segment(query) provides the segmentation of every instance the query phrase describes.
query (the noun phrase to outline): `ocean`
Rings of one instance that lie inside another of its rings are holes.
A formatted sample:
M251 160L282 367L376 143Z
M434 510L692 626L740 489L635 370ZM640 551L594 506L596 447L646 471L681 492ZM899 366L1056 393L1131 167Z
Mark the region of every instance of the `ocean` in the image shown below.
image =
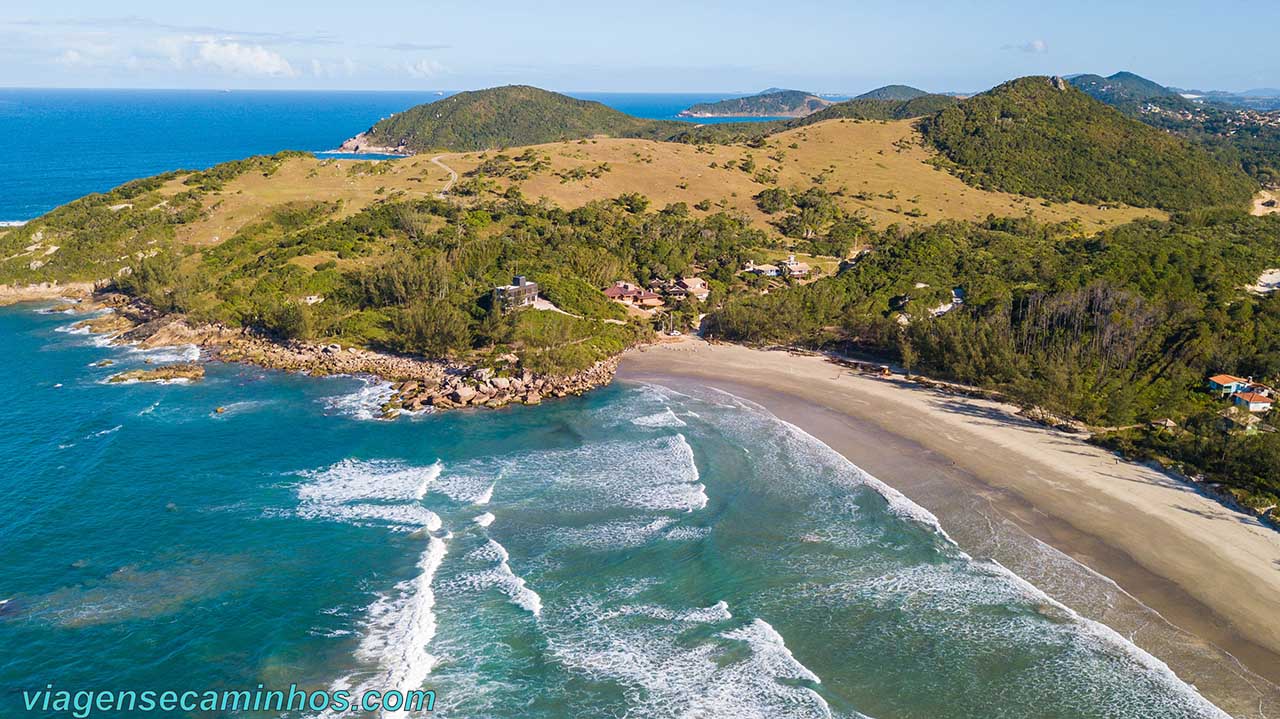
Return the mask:
M257 687L434 689L437 716L456 717L1206 717L1225 717L1161 664L1112 631L1081 617L993 562L972 559L951 542L932 517L813 438L730 394L692 396L644 384L620 384L578 399L499 411L459 412L383 421L372 418L388 388L369 379L308 377L215 363L200 383L108 385L105 379L122 368L192 357L193 348L141 352L69 330L74 317L26 305L0 310L0 339L4 344L0 503L0 644L0 716L16 716L23 689L236 690ZM277 716L191 713L173 716Z
M728 393L629 383L541 406L374 419L390 388L365 377L318 378L212 363L204 380L193 384L107 384L122 369L195 358L194 347L139 352L72 329L77 317L29 304L0 309L0 558L0 717L72 715L24 708L24 690L200 691L433 689L441 717L871 717L875 719L1226 717L1192 687L1116 632L1086 619L996 562L966 555L929 513L799 429ZM323 149L419 97L378 93L262 93L229 118L218 110L236 104L237 93L102 93L4 91L2 129L44 127L50 142L3 153L6 216L23 220L75 195L176 166L191 167L288 147ZM214 711L154 714L187 717L327 717L326 711ZM688 102L611 95L615 105L666 113Z
M0 88L0 136L9 140L0 155L0 177L5 181L0 196L0 223L26 221L87 193L105 191L127 181L176 169L203 169L220 162L285 150L328 151L383 118L414 105L439 99L437 92L326 92L12 89ZM677 119L677 113L693 104L724 99L731 94L697 94L570 93L578 98L598 101L634 116L656 119Z

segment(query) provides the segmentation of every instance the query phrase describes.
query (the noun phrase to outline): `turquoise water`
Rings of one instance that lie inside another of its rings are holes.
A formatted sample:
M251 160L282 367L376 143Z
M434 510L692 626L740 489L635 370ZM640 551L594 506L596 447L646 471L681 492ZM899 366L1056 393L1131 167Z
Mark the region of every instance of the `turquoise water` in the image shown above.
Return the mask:
M75 317L22 307L0 309L0 423L0 601L0 717L19 717L23 688L167 690L270 687L432 688L440 717L840 717L911 718L1225 717L1151 658L1108 629L1087 622L994 563L971 560L918 508L799 430L729 395L711 392L695 397L652 386L624 385L539 407L373 420L383 386L356 378L312 378L215 363L199 384L105 385L104 378L123 368L190 355L190 349L140 353L65 331Z

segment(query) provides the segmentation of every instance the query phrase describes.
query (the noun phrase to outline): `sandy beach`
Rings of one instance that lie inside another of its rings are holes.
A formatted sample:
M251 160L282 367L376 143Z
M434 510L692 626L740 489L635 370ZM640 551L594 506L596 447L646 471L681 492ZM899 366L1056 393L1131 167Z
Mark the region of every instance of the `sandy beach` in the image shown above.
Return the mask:
M618 372L621 381L651 382L687 392L725 391L759 405L818 438L936 515L947 532L968 553L997 560L1083 615L1106 624L1164 662L1233 716L1267 717L1280 711L1280 532L1197 493L1192 486L1146 466L1126 462L1074 435L1046 428L1016 415L1017 407L942 393L905 380L861 375L817 357L689 340L630 351Z

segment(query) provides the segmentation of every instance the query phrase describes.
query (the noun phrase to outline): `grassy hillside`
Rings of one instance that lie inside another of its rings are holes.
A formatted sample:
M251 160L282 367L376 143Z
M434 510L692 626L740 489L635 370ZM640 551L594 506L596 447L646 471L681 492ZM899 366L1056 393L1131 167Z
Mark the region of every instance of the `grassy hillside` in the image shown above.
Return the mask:
M929 94L922 90L907 85L888 85L859 95L853 99L886 100L895 100L899 101L912 100Z
M683 123L635 118L596 102L582 100L528 86L506 86L454 95L432 103L416 106L377 123L364 134L367 144L386 147L402 147L412 152L481 150L599 136L663 138L684 129Z
M1127 117L1073 87L1045 77L1030 77L1012 81L924 119L920 125L925 138L951 161L959 175L971 184L1015 193L1084 202L1120 202L1137 206L1179 209L1217 205L1244 205L1256 190L1254 183L1239 170L1219 162L1200 148Z
M1001 192L978 190L930 163L937 156L922 145L909 120L888 122L847 120L829 120L775 134L749 146L712 144L701 145L617 139L557 143L503 152L452 154L441 159L464 175L457 190L491 198L516 188L528 199L543 198L570 209L599 198L639 192L658 206L683 202L698 214L725 211L741 213L762 229L771 230L777 218L761 211L755 198L769 189L800 190L815 187L831 192L836 202L849 213L860 213L877 226L930 224L949 219L979 220L988 216L1030 215L1046 222L1077 221L1088 232L1143 216L1164 216L1162 212L1122 207L1107 209L1076 203L1050 203Z
M803 91L790 90L768 92L747 97L726 99L718 102L696 104L681 112L681 116L696 117L801 117L809 115L831 105L831 101Z

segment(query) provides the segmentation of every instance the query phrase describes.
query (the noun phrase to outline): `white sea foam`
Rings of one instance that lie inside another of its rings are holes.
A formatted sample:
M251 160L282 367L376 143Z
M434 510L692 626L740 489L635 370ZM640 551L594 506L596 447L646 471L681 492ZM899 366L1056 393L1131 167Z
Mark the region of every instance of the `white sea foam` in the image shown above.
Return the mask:
M362 386L355 391L326 398L324 404L328 410L360 420L377 420L382 418L381 407L395 394L391 382L361 377Z
M342 521L362 525L378 524L402 531L428 530L434 532L440 528L441 520L436 514L420 504L430 485L442 472L442 464L438 462L426 467L406 465L400 462L380 460L365 461L346 459L324 469L298 473L307 480L295 489L300 502L296 513L304 517Z
M4 220L0 222L0 227L20 227L25 225L29 221L25 220Z
M200 348L193 344L186 344L168 347L152 348L129 347L129 352L142 355L154 363L194 362L199 360L201 356Z
M682 420L669 408L665 408L660 412L631 419L631 423L638 426L653 428L684 427L688 425Z
M457 580L457 583L475 589L496 588L506 594L512 603L528 611L536 617L542 614L542 603L541 596L528 586L525 579L515 574L509 563L510 557L505 547L493 539L489 539L486 544L470 553L467 558L472 561L488 562L495 565L485 571L466 575Z
M550 535L555 544L560 545L576 546L600 550L620 549L641 546L662 536L665 530L678 521L670 517L661 517L654 519L623 520L577 527L562 527L551 530Z
M484 506L491 501L496 483L501 480L505 470L504 465L485 461L456 468L451 467L449 472L444 473L433 485L431 491L444 496L455 502Z
M475 517L473 522L482 527L487 527L491 525L495 519L495 517L492 513L486 512Z
M707 608L676 610L646 605L626 605L610 610L587 600L565 613L563 624L559 615L544 621L553 655L572 670L597 681L616 683L626 695L629 715L664 718L689 717L727 717L757 719L832 717L829 706L811 686L820 680L793 656L780 635L765 621L757 619L735 628L728 628L701 642L690 644L688 630L691 624L716 625L732 621L732 615L724 601Z
M432 582L447 553L447 544L440 538L431 535L418 563L419 575L397 585L392 593L379 597L366 610L364 634L357 650L357 658L377 665L379 671L354 690L353 695L358 696L370 689L407 691L420 690L438 660L427 650L436 633L435 598ZM382 712L382 718L407 716L406 711ZM349 678L334 685L335 690L349 685Z

